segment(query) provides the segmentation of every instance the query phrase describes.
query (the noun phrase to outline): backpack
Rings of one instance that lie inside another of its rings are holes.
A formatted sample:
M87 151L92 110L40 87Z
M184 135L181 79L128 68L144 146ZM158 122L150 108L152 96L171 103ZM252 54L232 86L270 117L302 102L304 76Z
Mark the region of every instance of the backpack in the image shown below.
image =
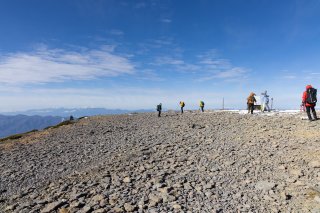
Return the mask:
M307 88L307 95L306 102L309 104L315 104L317 101L317 89L313 88L309 88L308 90Z
M200 101L200 106L204 106L204 102L202 101Z
M157 105L157 111L161 111L161 107L162 109L161 105Z
M256 100L254 96L249 96L247 99L247 104L255 104L253 103L257 101Z

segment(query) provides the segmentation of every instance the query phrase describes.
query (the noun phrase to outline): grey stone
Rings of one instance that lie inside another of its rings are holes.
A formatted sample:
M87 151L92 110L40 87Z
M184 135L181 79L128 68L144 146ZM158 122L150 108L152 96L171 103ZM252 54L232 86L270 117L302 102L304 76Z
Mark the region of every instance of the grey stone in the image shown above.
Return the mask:
M45 208L44 208L39 212L44 213L48 213L56 210L64 204L64 202L62 201L55 201L57 202L53 202L46 205Z
M320 168L320 161L311 161L308 165L313 168Z
M88 213L92 211L92 207L90 206L85 206L81 209L81 213Z
M134 211L136 207L135 206L130 204L131 203L125 203L124 205L124 209L128 212L133 212Z
M259 190L260 190L268 191L272 189L277 185L273 182L264 181L260 181L256 183L255 188Z

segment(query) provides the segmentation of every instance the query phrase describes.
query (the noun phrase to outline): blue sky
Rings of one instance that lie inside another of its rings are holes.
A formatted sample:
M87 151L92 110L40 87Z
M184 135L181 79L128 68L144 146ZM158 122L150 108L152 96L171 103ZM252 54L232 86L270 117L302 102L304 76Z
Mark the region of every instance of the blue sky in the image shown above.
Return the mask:
M223 96L227 108L245 108L247 95L252 91L258 94L267 89L273 98L275 106L279 108L299 108L301 96L306 84L313 84L317 89L320 85L320 72L319 68L320 46L320 1L230 0L221 1L207 0L128 0L27 0L1 0L0 5L0 112L51 107L98 107L128 109L151 109L161 101L165 108L176 109L180 100L184 100L187 108L197 108L199 100L203 100L208 108L220 108Z

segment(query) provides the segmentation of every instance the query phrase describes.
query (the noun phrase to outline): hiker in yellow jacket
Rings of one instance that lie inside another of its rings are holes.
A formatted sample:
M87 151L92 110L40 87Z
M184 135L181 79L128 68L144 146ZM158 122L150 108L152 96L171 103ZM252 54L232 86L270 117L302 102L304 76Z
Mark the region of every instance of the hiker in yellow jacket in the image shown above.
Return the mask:
M254 106L254 102L255 104L256 100L254 96L256 95L255 93L251 92L247 99L248 113L252 112L250 113L253 114Z
M181 114L183 114L183 109L185 105L186 104L182 101L180 101L180 104L179 102L181 109Z
M205 105L203 101L200 101L200 108L203 113L204 111L204 105Z

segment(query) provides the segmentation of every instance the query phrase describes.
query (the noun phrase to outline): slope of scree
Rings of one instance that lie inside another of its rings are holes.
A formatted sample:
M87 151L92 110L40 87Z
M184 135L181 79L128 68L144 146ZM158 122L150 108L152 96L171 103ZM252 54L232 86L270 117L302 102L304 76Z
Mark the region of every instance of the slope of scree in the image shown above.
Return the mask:
M320 212L320 162L319 133L320 121L312 122L303 121L295 115L256 116L235 114L226 112L187 112L182 115L173 113L165 113L160 119L153 113L126 115L91 117L70 125L35 133L27 137L7 143L0 143L0 212L157 212Z

